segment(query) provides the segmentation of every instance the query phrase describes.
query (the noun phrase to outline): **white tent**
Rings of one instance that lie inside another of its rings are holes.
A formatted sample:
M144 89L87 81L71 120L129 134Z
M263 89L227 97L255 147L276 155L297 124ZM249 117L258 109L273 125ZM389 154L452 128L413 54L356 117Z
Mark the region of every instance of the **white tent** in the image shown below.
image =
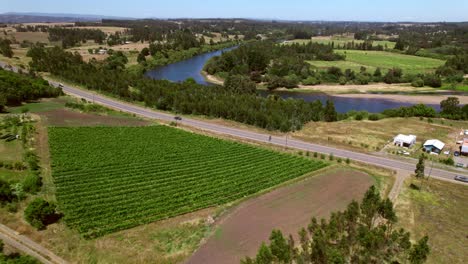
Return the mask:
M402 147L412 147L416 142L416 138L418 138L414 135L406 135L400 134L396 136L393 141L393 144Z

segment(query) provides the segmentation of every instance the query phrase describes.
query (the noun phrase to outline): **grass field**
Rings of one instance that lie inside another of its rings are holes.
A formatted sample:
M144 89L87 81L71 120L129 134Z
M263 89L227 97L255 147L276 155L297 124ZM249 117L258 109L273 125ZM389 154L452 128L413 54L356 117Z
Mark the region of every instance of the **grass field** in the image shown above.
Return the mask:
M418 239L425 235L429 235L429 243L431 250L427 263L468 263L468 256L466 253L466 247L468 220L468 207L465 205L468 198L468 186L431 179L428 183L424 183L422 192L408 188L408 181L406 187L400 195L397 202L396 207L397 214L399 218L399 225L412 232L414 239ZM419 180L415 183L419 184Z
M379 150L383 147L398 134L413 134L417 136L417 142L418 146L428 139L436 138L447 144L446 150L455 145L455 137L463 128L468 127L468 122L443 120L442 125L441 120L435 119L434 123L430 123L425 120L422 121L417 118L389 118L376 121L353 121L347 120L333 123L317 122L313 122L305 125L303 129L294 133L294 137L308 141L344 147L351 149L363 151L374 151Z
M52 160L52 171L57 190L57 198L68 225L79 230L85 236L97 236L142 224L237 200L326 166L326 164L268 150L198 135L164 126L147 127L89 128L49 128L49 141Z
M350 68L356 71L362 66L366 67L368 70L372 71L379 67L382 69L390 69L394 67L401 68L405 74L414 74L434 71L438 67L444 64L444 61L430 58L407 55L382 51L372 51L350 50L338 50L335 52L347 55L345 61L336 61L332 62L324 61L309 61L309 63L317 67L329 67L334 66L342 68L344 70Z

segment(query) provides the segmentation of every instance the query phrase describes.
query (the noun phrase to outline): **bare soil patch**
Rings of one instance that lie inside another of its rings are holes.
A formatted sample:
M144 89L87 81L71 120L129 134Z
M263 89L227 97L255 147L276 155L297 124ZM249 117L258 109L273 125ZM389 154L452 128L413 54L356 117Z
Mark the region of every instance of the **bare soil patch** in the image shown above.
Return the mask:
M331 212L344 209L354 199L361 199L365 192L374 182L372 177L362 172L344 169L331 171L276 190L245 202L224 218L219 221L218 227L204 245L189 259L187 263L238 263L244 256L255 256L262 241L267 241L272 229L278 228L286 235L292 234L297 238L297 233L300 228L307 226L310 221L311 217L328 217Z
M84 113L77 112L65 109L58 109L40 113L41 117L45 117L45 122L47 126L145 126L151 124L151 122L123 116L99 115Z

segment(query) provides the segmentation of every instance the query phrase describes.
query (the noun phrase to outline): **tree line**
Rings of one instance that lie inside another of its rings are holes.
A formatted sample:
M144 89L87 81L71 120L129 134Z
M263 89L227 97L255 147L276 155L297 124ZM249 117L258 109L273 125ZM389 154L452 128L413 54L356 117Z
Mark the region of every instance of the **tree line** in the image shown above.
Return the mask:
M0 113L4 110L5 106L12 106L19 105L23 102L35 100L41 98L56 97L62 94L61 90L50 86L48 82L41 78L28 76L4 70L0 68Z
M62 41L62 47L67 48L72 47L82 42L84 43L88 40L94 40L96 43L101 44L106 40L106 34L102 31L98 29L90 29L74 28L56 27L52 27L48 29L49 35L49 41Z
M0 54L1 54L6 57L10 57L9 58L13 57L13 51L10 45L11 45L11 41L8 39L1 39L0 37Z

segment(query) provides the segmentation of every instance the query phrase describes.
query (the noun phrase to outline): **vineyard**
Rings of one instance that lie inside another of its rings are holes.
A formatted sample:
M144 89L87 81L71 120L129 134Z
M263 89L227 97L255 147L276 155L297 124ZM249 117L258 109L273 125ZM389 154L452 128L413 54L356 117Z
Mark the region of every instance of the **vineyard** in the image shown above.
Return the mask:
M151 126L149 127L109 127L49 128L50 147L52 160L52 168L60 210L64 212L67 225L76 229L86 237L97 237L105 234L208 207L224 204L258 192L326 166L325 163L252 146L203 136L164 126Z

